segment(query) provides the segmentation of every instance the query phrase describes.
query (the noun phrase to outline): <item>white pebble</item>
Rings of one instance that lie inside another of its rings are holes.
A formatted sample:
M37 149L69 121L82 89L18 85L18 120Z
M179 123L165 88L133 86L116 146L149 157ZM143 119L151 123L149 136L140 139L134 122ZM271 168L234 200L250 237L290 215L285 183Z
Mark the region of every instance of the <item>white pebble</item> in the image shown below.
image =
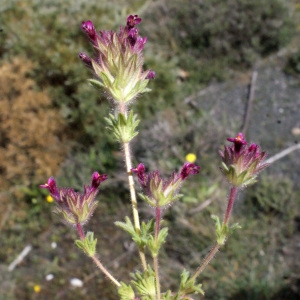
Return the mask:
M284 113L284 109L283 108L279 108L278 111L280 114Z
M83 285L83 281L77 278L74 278L70 279L70 284L74 287L82 287Z
M54 275L53 274L50 274L46 275L45 279L48 281L51 281L54 277Z

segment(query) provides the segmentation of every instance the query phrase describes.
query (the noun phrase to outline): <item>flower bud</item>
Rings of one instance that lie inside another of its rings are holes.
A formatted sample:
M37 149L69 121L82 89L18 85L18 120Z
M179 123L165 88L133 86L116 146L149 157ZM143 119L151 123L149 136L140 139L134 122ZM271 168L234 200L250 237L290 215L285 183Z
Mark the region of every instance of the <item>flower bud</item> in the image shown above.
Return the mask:
M86 33L92 43L93 43L97 40L96 39L97 34L94 26L92 22L93 21L88 20L87 22L83 21L81 26L82 30Z
M90 68L92 68L92 61L90 57L88 57L85 53L81 52L82 53L79 53L78 57L79 55L79 57L86 65L87 66Z

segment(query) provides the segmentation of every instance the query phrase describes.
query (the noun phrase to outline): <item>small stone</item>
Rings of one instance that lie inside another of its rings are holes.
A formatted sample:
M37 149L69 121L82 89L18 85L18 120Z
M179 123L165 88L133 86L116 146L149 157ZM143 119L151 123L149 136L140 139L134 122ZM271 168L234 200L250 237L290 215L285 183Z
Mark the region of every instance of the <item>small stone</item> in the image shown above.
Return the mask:
M52 274L48 274L48 276L47 274L45 278L46 280L47 281L51 281L54 277L54 275Z
M299 136L300 134L300 127L295 127L293 128L292 129L292 134L295 136Z
M74 278L70 279L70 284L74 287L82 287L83 285L83 281L77 278Z

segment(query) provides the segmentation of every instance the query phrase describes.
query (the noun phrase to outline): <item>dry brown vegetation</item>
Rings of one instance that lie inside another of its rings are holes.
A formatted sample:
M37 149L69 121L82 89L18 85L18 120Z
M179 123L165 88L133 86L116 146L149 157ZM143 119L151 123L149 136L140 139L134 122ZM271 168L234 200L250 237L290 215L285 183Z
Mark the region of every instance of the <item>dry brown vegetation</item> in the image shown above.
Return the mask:
M12 185L20 184L25 185L35 184L39 183L57 172L61 163L65 158L67 147L65 142L66 138L64 131L64 122L57 109L51 107L51 101L46 92L40 91L36 91L34 83L27 75L29 71L33 68L33 64L29 61L21 58L16 58L10 62L6 61L0 67L0 158L0 190L5 190Z

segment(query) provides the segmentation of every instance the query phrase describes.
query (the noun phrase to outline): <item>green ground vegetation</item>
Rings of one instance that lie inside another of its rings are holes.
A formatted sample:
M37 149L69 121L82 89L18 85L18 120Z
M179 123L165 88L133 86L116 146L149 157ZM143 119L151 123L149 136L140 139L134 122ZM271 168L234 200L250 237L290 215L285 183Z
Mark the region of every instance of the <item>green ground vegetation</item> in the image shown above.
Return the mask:
M104 183L99 197L100 203L89 225L97 236L102 261L122 280L128 279L130 270L138 268L137 254L131 247L130 239L112 224L117 220L123 220L130 211L122 151L106 130L104 118L110 111L110 104L105 102L103 96L86 82L94 75L77 59L80 51L93 52L80 28L81 21L91 19L98 29L117 29L129 14L139 14L143 19L139 34L149 37L146 46L146 66L156 71L156 79L150 83L151 92L138 98L133 106L141 118L140 135L135 138L133 148L135 164L142 162L151 170L160 169L163 174L169 174L183 163L187 152L195 153L202 168L201 175L194 178L183 188L184 197L177 206L173 206L165 216L170 232L160 267L166 271L161 280L168 287L177 286L183 265L192 271L209 250L214 240L214 225L210 214L222 214L225 208L226 186L219 175L217 152L227 135L234 135L242 124L226 125L223 118L212 120L208 111L188 99L212 82L222 82L242 73L247 74L256 63L293 44L293 51L286 51L284 70L299 77L300 48L292 42L298 39L299 31L296 1L272 0L189 1L183 0L166 1L84 0L2 0L0 7L0 151L1 155L0 170L0 289L4 299L116 299L116 292L90 262L74 245L75 233L52 215L53 204L46 201L46 194L38 188L51 174L56 177L59 185L81 189L94 170L108 174L110 180ZM240 195L234 218L243 228L234 234L200 279L206 292L204 299L260 300L299 299L299 264L292 264L294 242L299 234L299 189L288 172L284 178L274 175L271 171L254 186ZM34 247L24 262L11 272L7 272L7 266L28 243ZM72 289L69 284L70 275L84 280L83 289ZM146 219L152 216L148 206L141 204L142 216ZM54 274L53 281L45 281L45 275ZM209 205L201 210L201 204L209 199ZM34 292L34 285L42 286L39 293ZM57 248L50 247L55 241Z

